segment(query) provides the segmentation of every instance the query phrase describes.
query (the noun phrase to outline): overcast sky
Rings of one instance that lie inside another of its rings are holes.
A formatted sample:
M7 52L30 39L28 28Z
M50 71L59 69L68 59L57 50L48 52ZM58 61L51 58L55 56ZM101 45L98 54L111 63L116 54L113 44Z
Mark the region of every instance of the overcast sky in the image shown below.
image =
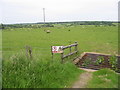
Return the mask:
M0 9L1 7L0 14L0 23L4 23L8 24L13 23L30 23L43 22L43 8L45 8L46 16L46 22L63 21L99 21L117 21L118 19L118 1L120 0L3 0L1 1L0 2Z

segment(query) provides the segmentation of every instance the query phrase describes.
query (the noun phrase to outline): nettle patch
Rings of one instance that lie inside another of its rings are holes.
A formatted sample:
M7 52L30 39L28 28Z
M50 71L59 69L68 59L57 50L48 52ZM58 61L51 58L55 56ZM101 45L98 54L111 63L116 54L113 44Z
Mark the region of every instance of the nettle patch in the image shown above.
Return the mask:
M79 62L76 64L80 67L85 68L95 69L110 68L118 72L120 72L120 64L119 66L120 62L120 56L114 56L105 54L95 53L84 53L80 58Z

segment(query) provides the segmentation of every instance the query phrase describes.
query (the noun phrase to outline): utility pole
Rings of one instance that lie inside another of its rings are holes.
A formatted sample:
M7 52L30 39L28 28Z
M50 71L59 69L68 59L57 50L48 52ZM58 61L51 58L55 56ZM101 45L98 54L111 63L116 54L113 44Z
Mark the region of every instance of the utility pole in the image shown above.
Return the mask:
M43 8L43 12L44 24L45 26L45 8Z

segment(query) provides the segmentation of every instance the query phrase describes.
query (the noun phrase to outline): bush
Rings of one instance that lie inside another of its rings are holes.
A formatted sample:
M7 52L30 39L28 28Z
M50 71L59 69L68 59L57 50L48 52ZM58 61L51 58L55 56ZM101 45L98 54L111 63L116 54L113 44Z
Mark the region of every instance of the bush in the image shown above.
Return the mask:
M120 70L118 68L118 58L116 56L112 56L111 58L110 56L109 62L112 66L112 69L116 71L117 72L119 72Z

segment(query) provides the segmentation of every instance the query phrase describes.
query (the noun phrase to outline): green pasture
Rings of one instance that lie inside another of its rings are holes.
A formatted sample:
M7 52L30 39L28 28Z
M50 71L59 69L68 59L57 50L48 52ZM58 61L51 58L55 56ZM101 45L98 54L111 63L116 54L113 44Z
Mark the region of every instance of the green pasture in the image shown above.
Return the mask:
M49 57L50 59L51 55L51 51L50 53L51 47L52 46L65 46L71 44L72 44L76 41L79 43L78 48L80 52L80 53L85 52L96 52L110 54L117 54L118 46L118 32L117 27L110 26L106 26L96 27L91 25L90 27L89 25L83 26L84 25L80 26L62 27L53 27L36 29L26 28L21 28L4 30L2 33L3 37L2 36L3 44L3 54L4 58L11 55L14 52L19 52L20 50L24 50L24 48L26 45L31 46L33 50L33 55L35 50L35 54L37 54L41 55L41 58ZM43 30L51 30L51 33L47 33ZM56 57L58 55L57 53ZM71 31L68 31L69 30Z

